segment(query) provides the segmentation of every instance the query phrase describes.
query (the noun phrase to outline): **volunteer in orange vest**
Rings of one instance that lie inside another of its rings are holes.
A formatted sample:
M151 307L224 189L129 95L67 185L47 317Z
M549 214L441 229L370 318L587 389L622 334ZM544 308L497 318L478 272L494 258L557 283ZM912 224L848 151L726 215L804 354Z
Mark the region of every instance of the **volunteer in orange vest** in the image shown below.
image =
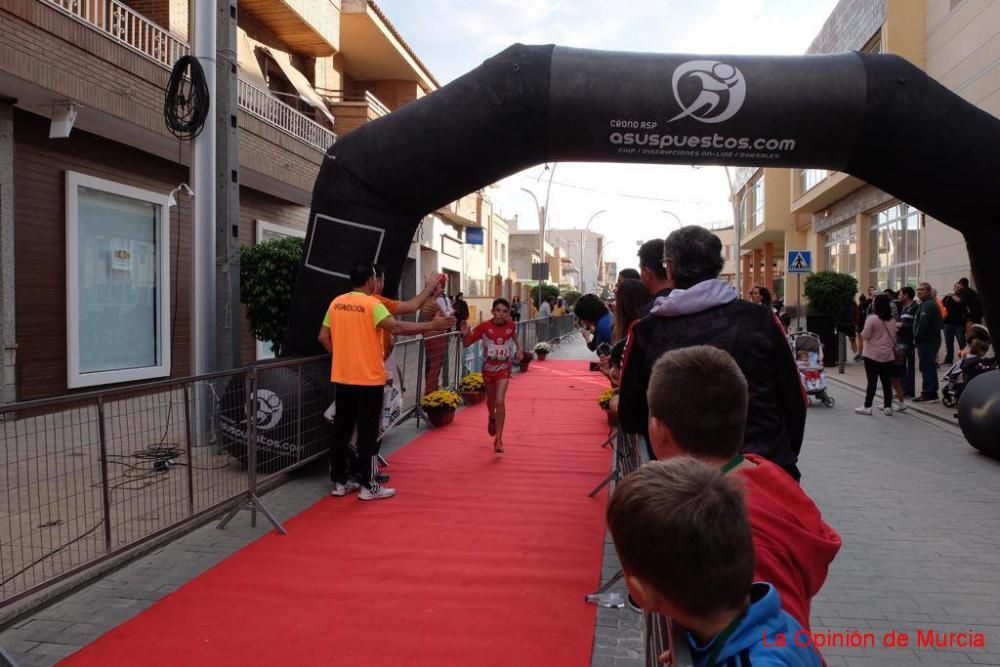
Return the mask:
M376 480L377 468L375 461L378 449L377 435L382 405L385 376L381 330L386 330L393 334L421 334L448 330L456 324L454 318L437 318L428 322L412 323L395 320L385 306L373 295L380 281L376 267L369 263L358 263L351 269L350 278L353 290L334 299L328 309L318 336L319 341L331 354L331 380L336 386L336 411L329 453L333 496L344 496L359 489L361 500L383 499L395 496L395 490L381 486ZM358 434L358 458L352 459L349 447L350 438L356 427Z

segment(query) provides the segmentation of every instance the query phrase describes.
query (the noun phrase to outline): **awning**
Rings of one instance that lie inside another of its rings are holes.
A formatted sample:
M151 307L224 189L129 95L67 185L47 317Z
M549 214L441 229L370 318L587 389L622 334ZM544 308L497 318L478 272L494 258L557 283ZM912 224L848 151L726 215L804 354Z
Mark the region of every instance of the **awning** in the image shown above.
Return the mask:
M254 40L250 39L245 32L239 30L237 57L238 64L242 78L263 91L269 92L266 80L255 55Z
M278 65L286 77L296 90L303 101L321 111L328 119L332 126L335 122L334 116L327 107L324 101L314 89L308 79L293 65L289 54L256 42L256 45L271 57Z

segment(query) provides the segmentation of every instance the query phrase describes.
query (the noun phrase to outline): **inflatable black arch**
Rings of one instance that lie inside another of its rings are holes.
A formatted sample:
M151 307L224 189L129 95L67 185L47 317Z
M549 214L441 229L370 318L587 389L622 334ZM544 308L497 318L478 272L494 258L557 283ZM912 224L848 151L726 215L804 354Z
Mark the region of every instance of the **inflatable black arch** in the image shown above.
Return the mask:
M285 348L297 354L321 353L316 333L330 299L350 288L346 275L352 262L369 259L387 266L387 293L394 294L413 235L423 217L441 206L512 173L544 162L575 161L825 168L855 175L963 233L992 332L1000 330L1000 120L959 98L901 57L860 53L814 56L712 56L607 52L560 47L513 45L438 91L352 132L334 145L325 158L315 185L304 260L297 277Z

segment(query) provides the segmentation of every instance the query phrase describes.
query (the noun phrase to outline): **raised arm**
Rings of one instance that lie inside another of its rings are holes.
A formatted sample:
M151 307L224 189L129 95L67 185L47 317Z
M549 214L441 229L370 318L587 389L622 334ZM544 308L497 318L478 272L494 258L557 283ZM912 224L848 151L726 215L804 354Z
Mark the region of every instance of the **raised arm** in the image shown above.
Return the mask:
M421 309L423 305L433 294L443 274L435 273L431 273L424 277L426 282L424 290L408 301L402 302L397 306L394 315L404 315L414 313Z
M456 321L454 317L436 317L432 320L420 322L409 322L397 320L390 315L379 322L377 327L387 330L394 335L412 335L445 332L454 327Z

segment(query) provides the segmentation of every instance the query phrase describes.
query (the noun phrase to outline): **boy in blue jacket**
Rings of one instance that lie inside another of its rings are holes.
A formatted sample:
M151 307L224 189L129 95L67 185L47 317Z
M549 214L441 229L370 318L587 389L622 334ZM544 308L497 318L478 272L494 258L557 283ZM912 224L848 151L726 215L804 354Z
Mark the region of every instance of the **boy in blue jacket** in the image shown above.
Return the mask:
M741 493L734 479L725 478L721 471L691 457L679 457L664 461L651 462L625 478L615 490L607 511L607 520L631 595L642 608L671 618L686 629L689 647L696 667L782 665L801 667L821 667L821 660L801 626L782 608L778 593L769 583L752 583L754 561L751 531Z

